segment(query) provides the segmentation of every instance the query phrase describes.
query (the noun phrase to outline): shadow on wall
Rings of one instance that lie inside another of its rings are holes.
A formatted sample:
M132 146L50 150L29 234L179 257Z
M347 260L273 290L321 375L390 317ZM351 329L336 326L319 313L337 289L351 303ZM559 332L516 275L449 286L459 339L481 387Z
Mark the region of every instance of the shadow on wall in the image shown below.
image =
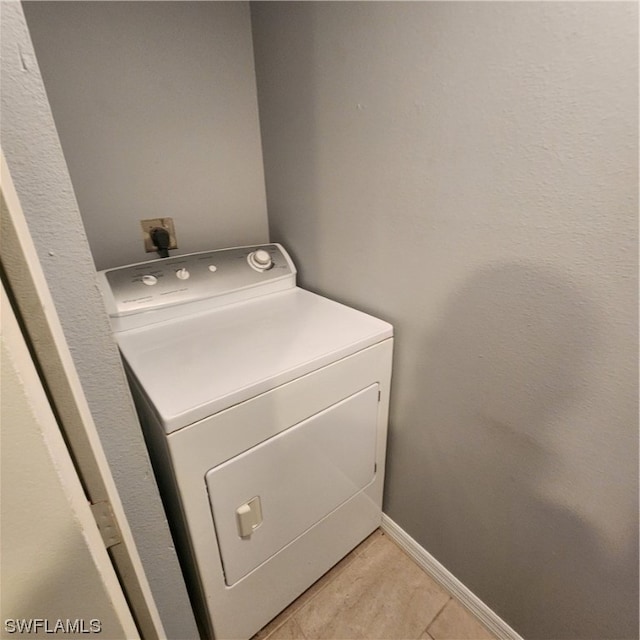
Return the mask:
M403 478L388 488L387 501L403 526L458 578L526 638L634 638L638 630L638 544L625 541L612 554L590 522L579 512L581 504L589 504L594 470L586 463L579 464L581 445L591 451L603 437L570 413L588 399L588 358L599 337L597 312L566 277L545 267L511 263L479 271L456 292L422 351L398 355L415 375L397 400L389 454L390 478ZM619 487L622 497L611 495L627 510L634 487ZM568 494L575 498L559 503L557 482L569 482ZM421 415L422 428L414 426ZM611 425L600 424L598 431Z

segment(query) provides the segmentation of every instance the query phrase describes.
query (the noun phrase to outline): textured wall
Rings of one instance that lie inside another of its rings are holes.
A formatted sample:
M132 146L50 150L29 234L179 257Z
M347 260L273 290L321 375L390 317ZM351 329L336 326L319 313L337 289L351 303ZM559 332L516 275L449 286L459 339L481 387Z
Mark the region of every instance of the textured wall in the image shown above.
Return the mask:
M638 602L637 214L638 210L638 10L634 3L255 3L251 5L271 237L293 251L303 285L392 321L397 331L385 511L525 638L637 638Z
M87 242L22 11L19 2L2 2L0 59L2 80L0 123L1 144L57 310L135 540L168 637L178 639L197 637L197 631L166 520L126 382L118 352L113 340L102 300L96 285L94 266Z
M173 216L180 253L268 241L267 220L248 2L42 2L24 2L24 10L95 263L98 269L157 258L157 254L144 252L139 219Z

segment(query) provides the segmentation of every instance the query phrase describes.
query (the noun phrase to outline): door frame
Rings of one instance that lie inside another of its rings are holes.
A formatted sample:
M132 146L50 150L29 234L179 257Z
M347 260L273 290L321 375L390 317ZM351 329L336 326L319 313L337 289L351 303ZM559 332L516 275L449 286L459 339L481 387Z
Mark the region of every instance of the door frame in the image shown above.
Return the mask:
M146 640L158 640L167 638L114 481L72 358L3 153L0 148L0 227L1 265L8 292L51 405L97 523L141 636Z

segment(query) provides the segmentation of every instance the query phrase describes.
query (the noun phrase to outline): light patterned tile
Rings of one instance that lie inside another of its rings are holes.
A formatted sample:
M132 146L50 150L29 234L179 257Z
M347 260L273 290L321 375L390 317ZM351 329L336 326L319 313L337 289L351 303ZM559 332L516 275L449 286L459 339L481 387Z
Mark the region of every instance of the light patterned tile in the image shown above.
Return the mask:
M378 528L356 547L355 548L352 553L356 555L359 555L365 551L368 547L374 543L380 538L385 536L381 529Z
M427 630L434 640L493 640L494 636L465 608L456 600L452 599L444 608Z
M265 640L287 621L292 617L292 613L287 614L287 610L285 610L273 619L264 627L251 638L251 640Z
M267 640L306 640L304 635L297 622L294 618L290 618L290 619L273 631L273 633L267 637Z
M347 567L356 557L354 551L352 551L326 573L284 610L278 615L261 630L253 636L252 640L264 640L279 627L318 593L331 581Z
M336 640L417 639L442 608L450 597L402 551L385 536L380 536L357 555L350 565L294 615L307 640L329 639Z

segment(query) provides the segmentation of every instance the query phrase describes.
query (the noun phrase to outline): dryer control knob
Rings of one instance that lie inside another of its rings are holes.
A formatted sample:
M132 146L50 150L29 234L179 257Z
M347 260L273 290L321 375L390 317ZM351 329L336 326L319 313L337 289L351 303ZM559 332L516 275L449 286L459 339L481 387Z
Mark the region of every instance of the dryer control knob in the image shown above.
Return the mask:
M181 268L176 271L176 277L179 279L184 280L189 279L190 275L189 271L185 268Z
M264 268L271 266L272 262L271 258L268 252L264 250L257 250L254 254L255 263Z
M258 271L262 271L270 269L273 265L273 262L269 253L264 250L260 249L248 255L248 261L251 266Z

